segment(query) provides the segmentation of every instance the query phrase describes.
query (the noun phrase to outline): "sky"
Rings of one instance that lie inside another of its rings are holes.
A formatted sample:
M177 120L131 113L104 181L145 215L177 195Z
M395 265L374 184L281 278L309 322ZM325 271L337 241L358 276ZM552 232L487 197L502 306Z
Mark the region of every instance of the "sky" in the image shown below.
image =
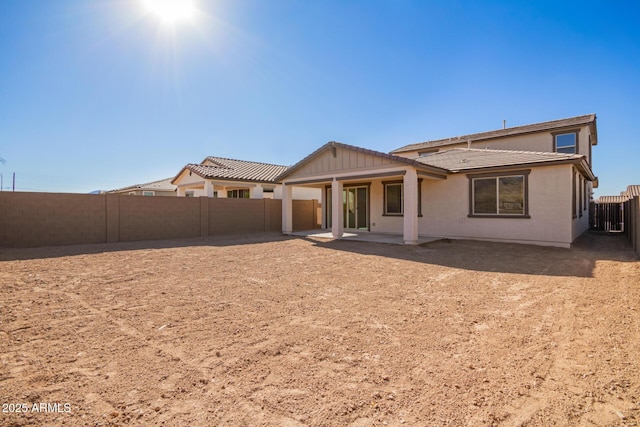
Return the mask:
M2 190L11 190L14 171L17 191L80 192L107 190L175 176L183 166L211 155L291 166L327 142L336 141L385 152L412 143L498 129L504 119L509 127L593 113L597 113L598 145L593 148L593 168L601 183L595 195L616 195L630 184L640 184L640 138L636 126L640 119L640 1L560 1L262 0L194 0L193 18L172 24L160 19L140 0L1 0L0 5L0 146Z

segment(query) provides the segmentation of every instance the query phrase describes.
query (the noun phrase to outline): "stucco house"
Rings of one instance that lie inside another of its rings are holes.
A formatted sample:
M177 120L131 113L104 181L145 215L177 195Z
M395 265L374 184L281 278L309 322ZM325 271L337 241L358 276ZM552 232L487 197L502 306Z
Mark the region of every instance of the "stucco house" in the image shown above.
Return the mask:
M110 193L131 195L154 196L165 196L176 197L176 186L171 183L172 178L166 178L164 179L142 184L138 184L117 189L109 191L107 192Z
M415 244L420 236L440 238L473 239L567 247L588 228L588 203L597 180L591 169L591 147L597 144L596 116L593 114L409 145L396 149L389 154L335 142L328 143L276 177L283 185L283 232L287 234L292 232L292 213L291 204L293 189L300 186L319 189L322 193L322 227L331 231L334 238L341 238L345 230L403 235L404 244Z
M277 182L276 178L287 170L288 166L269 164L265 163L208 156L198 164L186 164L170 182L177 187L177 196L182 197L251 198L259 198L282 199L282 185ZM297 200L319 200L321 191L314 188L296 188L293 193L293 198Z

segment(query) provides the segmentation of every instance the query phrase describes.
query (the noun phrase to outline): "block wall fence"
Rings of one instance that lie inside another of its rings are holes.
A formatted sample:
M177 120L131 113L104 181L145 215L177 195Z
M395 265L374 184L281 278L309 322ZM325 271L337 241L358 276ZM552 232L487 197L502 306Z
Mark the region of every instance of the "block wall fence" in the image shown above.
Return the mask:
M103 243L198 237L227 234L267 232L280 232L282 223L282 200L261 199L189 198L150 197L109 194L90 195L86 194L8 192L0 192L0 247L32 247L94 243ZM293 230L304 230L318 228L319 203L315 200L293 200Z

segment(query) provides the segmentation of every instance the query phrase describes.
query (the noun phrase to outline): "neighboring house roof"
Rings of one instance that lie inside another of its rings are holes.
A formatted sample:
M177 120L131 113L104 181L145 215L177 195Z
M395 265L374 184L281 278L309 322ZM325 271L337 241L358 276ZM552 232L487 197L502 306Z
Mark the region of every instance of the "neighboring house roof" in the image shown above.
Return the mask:
M325 151L334 147L355 151L374 156L424 169L430 170L435 173L445 175L447 170L426 164L417 162L416 160L385 153L373 150L363 148L334 141L330 141L322 146L318 149L289 168L278 176L276 179L280 181L290 175L304 165L311 161Z
M619 196L600 196L596 201L596 203L623 203L635 197L640 197L640 185L629 185L626 190L621 192Z
M230 159L210 156L204 159L202 163L209 162L214 165L196 164L187 164L171 181L173 184L186 169L206 179L215 179L241 181L262 182L276 182L276 177L280 174L287 170L287 166L269 164L265 163L240 160Z
M484 132L465 135L455 137L410 144L394 150L390 153L398 153L464 143L484 140L508 137L537 132L547 131L586 125L590 125L594 128L592 132L595 136L596 118L595 113L569 118L538 123ZM591 144L596 145L598 140L594 137Z
M558 163L558 162L582 164L583 172L592 179L595 179L586 162L585 156L574 154L569 154L550 152L539 152L504 150L482 149L453 148L450 149L415 158L416 161L453 172L466 171L476 169L494 168L504 166L515 166L536 165L548 163Z
M624 193L630 198L637 197L635 196L640 196L640 185L629 185Z
M147 191L176 191L176 185L171 184L172 178L166 178L164 179L155 181L147 183L142 184L138 184L117 189L109 191L108 193L140 190Z
M594 202L599 203L623 203L627 201L628 197L624 196L620 195L622 196L601 196Z

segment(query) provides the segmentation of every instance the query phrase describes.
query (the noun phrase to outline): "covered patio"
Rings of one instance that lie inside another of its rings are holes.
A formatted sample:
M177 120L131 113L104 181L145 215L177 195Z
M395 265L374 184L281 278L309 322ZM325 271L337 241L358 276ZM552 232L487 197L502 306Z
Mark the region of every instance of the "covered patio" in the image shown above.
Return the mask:
M422 215L422 181L447 179L447 171L420 163L415 160L330 141L277 178L283 185L282 214L282 230L284 234L292 234L292 187L303 186L318 188L322 190L322 233L313 232L318 238L349 239L371 241L383 241L389 243L420 244L427 240L419 238L419 219Z

